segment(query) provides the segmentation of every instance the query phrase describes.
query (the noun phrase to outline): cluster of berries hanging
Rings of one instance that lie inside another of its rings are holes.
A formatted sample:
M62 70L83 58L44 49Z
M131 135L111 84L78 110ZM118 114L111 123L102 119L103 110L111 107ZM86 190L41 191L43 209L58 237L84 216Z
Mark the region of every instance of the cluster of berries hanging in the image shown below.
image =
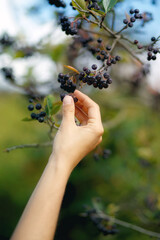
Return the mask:
M13 69L8 67L4 67L0 69L2 70L1 71L6 80L11 81L9 82L14 82L15 81L15 77L13 71Z
M3 34L0 38L0 44L5 47L8 47L13 45L15 41L14 39L10 37L6 32L5 34Z
M65 8L66 6L65 2L62 0L48 0L49 4L51 5L55 5L56 7L60 7Z
M107 222L103 220L100 216L98 216L96 209L90 209L88 210L87 208L86 213L86 214L92 222L96 227L100 233L101 233L105 236L109 235L113 235L117 233L119 231L117 230L115 225L107 225Z
M34 102L34 101L33 99L29 99L29 102L32 103L28 105L28 109L29 111L33 111L34 109L37 110L35 114L35 112L32 112L30 116L31 116L31 119L33 119L37 120L41 123L45 121L46 113L44 110L42 112L42 105L39 103Z
M139 20L143 19L143 14L138 13L140 12L139 9L134 9L136 10L131 9L130 12L131 16L127 19L127 18L123 20L123 23L127 26L125 27L129 27L132 28L134 24L136 21L136 20L141 19Z
M156 37L152 37L151 40L152 43L147 46L140 45L138 41L139 40L134 40L134 44L136 44L138 49L143 49L147 50L147 60L149 61L158 59L157 58L156 56L159 52L160 54L160 49L156 47L154 47L154 46L158 40Z
M88 0L90 1L86 0L84 1L88 2L88 4L87 8L90 9L100 10L101 9L99 5L98 6L98 1L96 0L91 0L93 1Z
M69 17L63 16L60 20L60 22L62 30L63 31L67 34L65 35L72 35L72 36L77 34L78 32L77 28L75 28L77 27L72 24L74 23L71 23L69 19L67 18Z

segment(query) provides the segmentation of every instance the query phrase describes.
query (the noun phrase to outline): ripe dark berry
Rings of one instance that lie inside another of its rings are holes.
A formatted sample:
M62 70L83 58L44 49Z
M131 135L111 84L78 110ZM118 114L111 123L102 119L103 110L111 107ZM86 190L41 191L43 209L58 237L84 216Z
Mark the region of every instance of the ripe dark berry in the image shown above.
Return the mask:
M128 25L131 29L133 27L133 23L131 22L129 22Z
M148 47L148 51L152 51L153 49L152 45L149 45Z
M103 49L101 52L101 55L105 55L105 51Z
M43 117L39 117L38 120L40 123L44 122L44 118Z
M152 52L148 52L148 56L151 57L152 57Z
M97 69L97 65L95 64L93 64L92 67L93 70L96 70Z
M131 17L130 20L131 22L135 22L137 20L133 17Z
M32 119L36 119L36 114L35 113L31 113L31 117Z
M111 46L109 45L107 45L106 48L107 51L110 51L111 50Z
M139 13L139 9L135 9L134 11L135 13Z
M45 117L46 116L46 112L42 111L42 113L41 111L39 115L42 117Z
M124 19L123 22L124 24L128 24L128 20L126 19Z
M116 61L120 61L121 59L121 57L117 55L115 58Z
M109 78L109 75L106 71L103 75L104 78L107 79Z
M97 60L101 60L101 56L98 55L96 58Z
M155 54L157 54L159 50L158 49L154 49L153 52Z
M33 103L33 99L29 99L29 103Z
M33 111L34 109L34 107L31 103L28 107L29 112L30 111Z
M138 40L134 40L134 44L138 44Z
M87 72L86 71L89 69L87 67L83 67L83 71Z
M152 60L156 60L156 56L154 56L156 55L152 56Z
M130 14L133 14L135 12L132 8L130 11Z
M155 39L157 38L153 37L152 36L151 41L155 42L157 40Z
M41 104L39 103L36 104L36 109L39 110L42 108Z
M102 39L100 38L98 38L97 41L98 43L102 43Z

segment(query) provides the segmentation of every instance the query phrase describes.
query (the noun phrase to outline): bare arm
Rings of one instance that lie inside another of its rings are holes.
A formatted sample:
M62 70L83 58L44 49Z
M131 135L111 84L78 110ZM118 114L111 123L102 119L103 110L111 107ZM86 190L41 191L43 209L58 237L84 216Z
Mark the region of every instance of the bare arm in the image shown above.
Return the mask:
M103 130L99 108L97 104L93 102L90 98L76 90L74 95L79 99L75 107L72 97L66 96L63 101L63 118L61 126L55 138L53 146L53 150L47 165L30 199L14 232L10 240L49 240L53 239L61 205L68 179L72 171L82 158L92 150L101 142L102 138ZM81 123L81 126L76 126L74 118L75 114Z

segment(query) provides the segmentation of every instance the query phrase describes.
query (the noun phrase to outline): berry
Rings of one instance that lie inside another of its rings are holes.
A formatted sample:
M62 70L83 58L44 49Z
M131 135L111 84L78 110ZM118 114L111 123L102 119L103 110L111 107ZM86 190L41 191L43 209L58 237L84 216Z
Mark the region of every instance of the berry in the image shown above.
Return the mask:
M36 119L36 114L35 113L31 113L31 117L32 119Z
M89 69L87 67L83 67L83 71L85 72Z
M29 99L29 103L33 103L33 99Z
M135 22L137 20L133 17L131 17L130 20L131 22Z
M101 56L98 55L96 58L97 60L101 60Z
M44 118L43 117L39 117L38 120L40 123L44 122Z
M135 12L132 8L130 11L130 14L133 14Z
M152 36L151 41L155 42L157 40L155 39L157 38L153 37Z
M39 116L44 117L46 116L46 112L42 111L43 112L40 112Z
M40 103L37 103L35 107L36 107L37 110L40 110L42 107Z
M126 19L124 19L123 22L124 24L128 24L128 20Z
M129 22L128 25L131 29L133 27L133 23L131 22Z
M152 51L153 49L152 45L149 45L148 47L148 51Z
M136 46L139 48L137 49L142 49L144 47L141 45Z
M100 38L98 38L97 41L98 43L102 43L102 39Z
M115 58L116 61L120 61L121 59L121 57L117 55Z
M135 9L134 11L135 13L139 13L139 9Z
M134 40L134 44L138 44L138 40Z
M29 112L30 111L33 111L34 109L34 107L31 103L28 107Z
M92 67L93 70L96 70L97 69L97 65L95 64L93 64Z
M107 51L110 51L111 50L111 46L109 45L107 45L106 48Z
M154 56L156 55L152 56L152 60L156 60L156 56Z

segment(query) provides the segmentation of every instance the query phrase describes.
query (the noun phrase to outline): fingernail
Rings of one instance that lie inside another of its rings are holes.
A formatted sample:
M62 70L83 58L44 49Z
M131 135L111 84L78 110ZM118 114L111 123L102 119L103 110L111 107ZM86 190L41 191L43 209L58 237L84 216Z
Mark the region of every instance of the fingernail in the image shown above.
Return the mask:
M71 104L73 100L72 101L72 97L67 95L67 96L64 97L63 101L63 105Z

